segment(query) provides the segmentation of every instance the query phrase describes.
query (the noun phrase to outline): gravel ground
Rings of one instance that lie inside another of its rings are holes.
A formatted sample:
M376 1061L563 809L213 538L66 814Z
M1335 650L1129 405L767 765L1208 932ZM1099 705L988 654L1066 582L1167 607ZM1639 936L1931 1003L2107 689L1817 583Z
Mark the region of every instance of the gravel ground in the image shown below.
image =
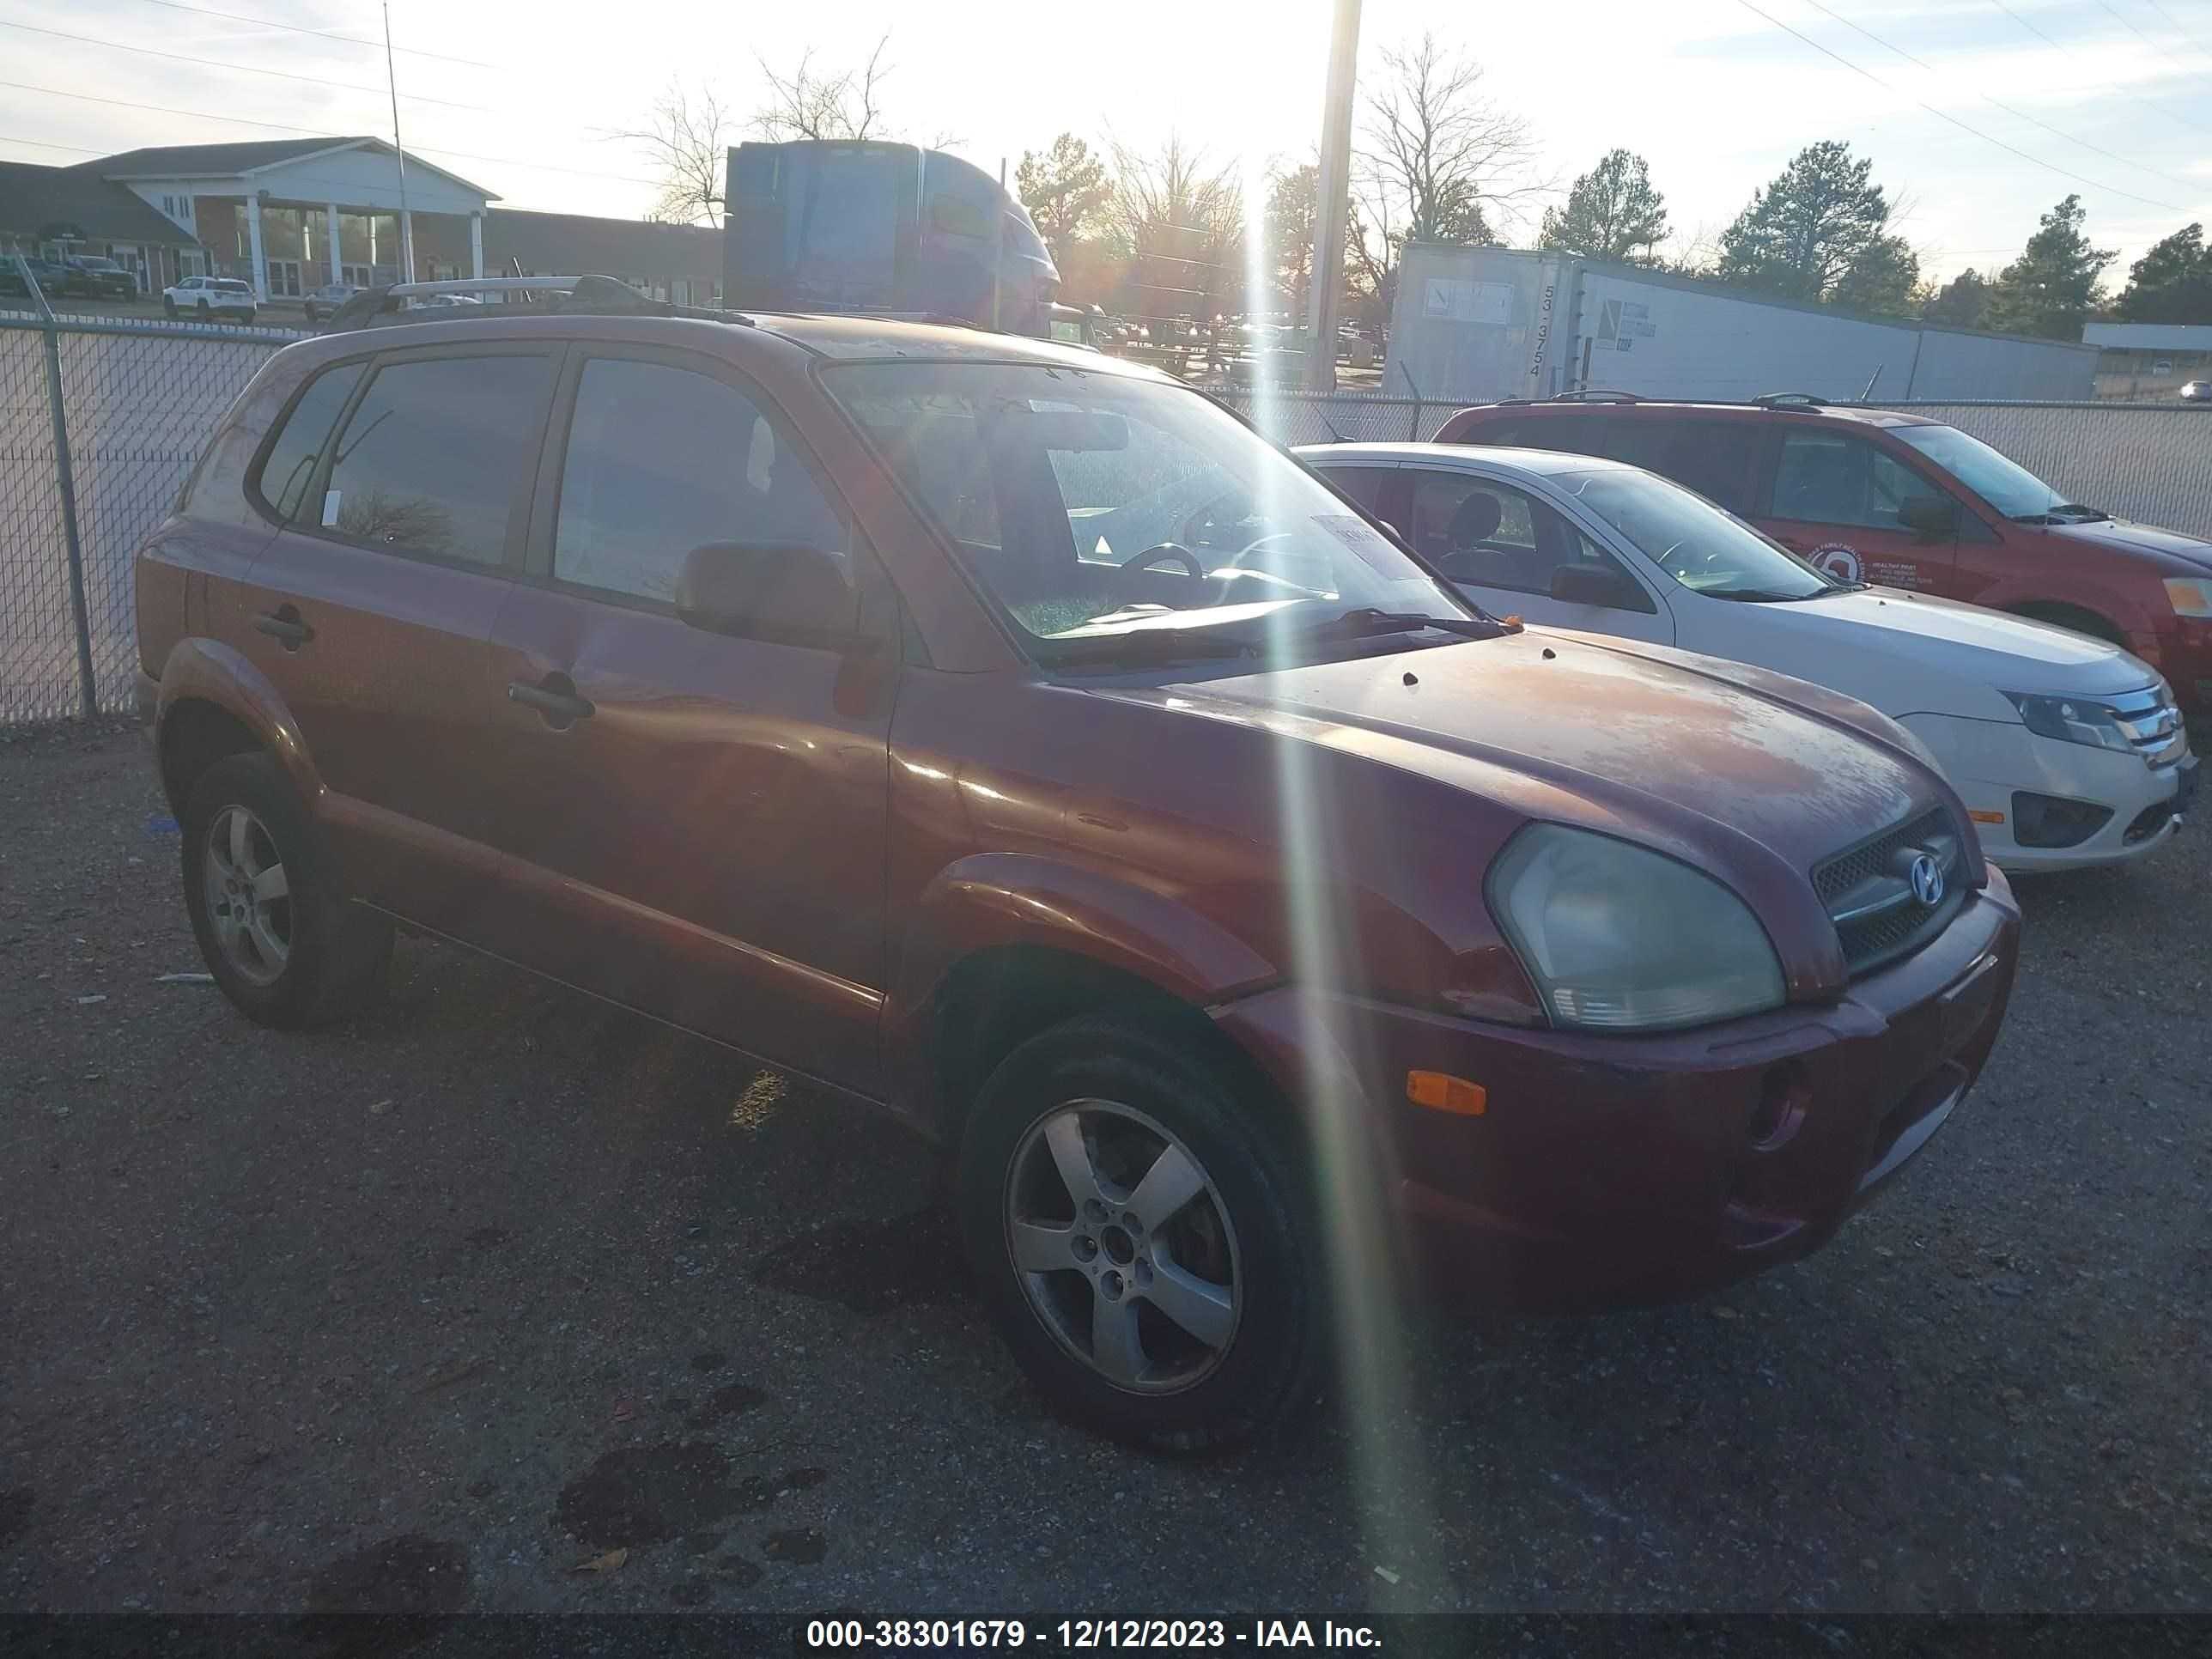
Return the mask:
M1704 1304L1595 1321L1407 1329L1401 1396L1287 1450L1178 1465L1097 1443L1042 1414L963 1287L926 1149L860 1109L811 1097L725 1054L453 948L403 940L388 1004L351 1026L295 1037L249 1025L209 985L159 980L200 969L178 891L177 841L135 732L0 742L0 1609L287 1612L368 1605L428 1609L1158 1613L1425 1609L2212 1610L2212 1235L2204 1217L2212 1161L2212 836L2193 833L2139 868L2024 883L2028 951L2008 1026L1978 1092L1926 1156L1823 1255Z

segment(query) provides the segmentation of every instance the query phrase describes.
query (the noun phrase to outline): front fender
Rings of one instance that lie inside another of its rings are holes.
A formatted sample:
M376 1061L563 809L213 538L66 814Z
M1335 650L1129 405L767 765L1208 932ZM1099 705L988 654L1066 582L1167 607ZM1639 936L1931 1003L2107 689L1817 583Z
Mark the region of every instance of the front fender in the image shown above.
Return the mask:
M156 750L164 753L171 721L179 706L192 702L210 704L237 720L280 764L311 811L318 809L325 791L297 721L277 689L259 669L233 647L203 637L187 637L173 646L161 668L155 714Z
M981 951L1030 946L1074 957L1137 979L1199 1010L1278 982L1281 969L1223 927L1160 891L1054 858L1031 854L979 853L955 860L931 880L907 914L881 1025L890 1073L909 1100L926 1097L931 1059L930 1012L949 975L960 963Z
M914 907L899 955L891 1000L896 1007L925 1008L950 967L975 951L1002 945L1036 945L1078 955L1146 980L1168 994L1200 1007L1270 984L1280 976L1279 969L1226 929L1164 894L1097 871L1035 854L981 853L957 860L931 881Z

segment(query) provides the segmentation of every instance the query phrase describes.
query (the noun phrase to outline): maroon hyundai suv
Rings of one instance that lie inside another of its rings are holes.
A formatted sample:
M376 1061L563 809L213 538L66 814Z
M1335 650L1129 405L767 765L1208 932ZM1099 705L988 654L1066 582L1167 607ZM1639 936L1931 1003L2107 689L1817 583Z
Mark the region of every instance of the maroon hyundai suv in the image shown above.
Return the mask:
M959 1224L982 1293L1019 1361L1060 1409L1111 1432L1182 1448L1285 1424L1322 1389L1328 1341L1407 1279L1493 1307L1594 1309L1695 1293L1804 1255L1824 1241L1952 1115L1990 1052L2014 975L2018 911L1956 799L1910 738L1867 707L1778 675L1630 642L1524 629L1474 611L1356 508L1202 395L1125 362L976 332L861 319L623 314L582 285L560 305L408 313L286 347L245 391L137 566L143 695L183 835L184 897L210 971L244 1014L283 1029L341 1015L374 991L399 922L474 946L886 1108L951 1153Z

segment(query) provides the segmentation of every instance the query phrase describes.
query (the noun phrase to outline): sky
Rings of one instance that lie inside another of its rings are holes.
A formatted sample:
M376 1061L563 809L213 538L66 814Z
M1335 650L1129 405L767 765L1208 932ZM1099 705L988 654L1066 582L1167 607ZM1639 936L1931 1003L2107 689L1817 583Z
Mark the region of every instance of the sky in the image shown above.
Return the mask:
M1558 191L1616 144L1644 154L1681 240L1713 239L1800 147L1836 137L1871 158L1929 276L2002 266L2061 196L2081 193L2094 242L2120 250L2111 283L2152 242L2212 209L2212 0L1578 0L1573 7L1474 6L1457 0L1364 0L1361 31L1363 88L1378 83L1382 52L1430 32L1484 64L1488 95L1531 124L1539 178ZM620 11L577 0L395 0L391 15L406 147L520 207L634 217L653 203L653 168L633 132L671 85L711 88L741 112L760 104L768 65L853 66L887 33L885 104L900 137L938 138L993 171L1064 131L1144 151L1169 137L1253 169L1310 159L1321 131L1331 0L1111 0L1077 9L1022 0L829 0L807 7L656 5ZM0 0L0 159L68 164L142 145L392 131L377 6L362 0ZM1507 239L1532 240L1533 217Z

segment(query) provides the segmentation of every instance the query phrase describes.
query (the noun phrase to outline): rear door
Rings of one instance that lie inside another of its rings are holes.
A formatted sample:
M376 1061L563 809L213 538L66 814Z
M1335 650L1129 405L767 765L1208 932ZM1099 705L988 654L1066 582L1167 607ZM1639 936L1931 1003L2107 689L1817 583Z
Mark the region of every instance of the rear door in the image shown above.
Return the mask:
M296 720L327 794L315 807L337 836L362 895L428 926L469 937L478 891L468 869L484 827L489 633L519 567L529 486L557 373L559 347L458 343L335 363L308 382L271 438L249 483L258 508L280 526L237 591L239 613L224 630L275 686Z
M1650 583L1530 491L1477 472L1409 463L1402 468L1399 485L1406 501L1407 526L1413 548L1492 615L1520 615L1528 622L1670 644L1675 635L1672 615ZM1619 578L1624 603L1602 605L1553 599L1553 586L1559 567L1571 563L1600 566Z
M1792 422L1781 430L1769 507L1759 526L1818 567L1839 579L1948 594L1952 591L1957 553L1957 531L1935 534L1909 529L1901 519L1907 502L1917 498L1954 499L1920 470L1870 437L1826 425Z
M501 949L599 994L817 1075L867 1091L877 1083L875 1024L882 1002L888 743L897 660L887 587L824 478L765 395L732 369L690 354L580 346L568 372L541 471L530 574L497 622L489 706L498 802L490 834L517 879ZM684 555L717 541L822 548L846 560L863 595L867 635L830 647L706 633L679 620L672 600Z

